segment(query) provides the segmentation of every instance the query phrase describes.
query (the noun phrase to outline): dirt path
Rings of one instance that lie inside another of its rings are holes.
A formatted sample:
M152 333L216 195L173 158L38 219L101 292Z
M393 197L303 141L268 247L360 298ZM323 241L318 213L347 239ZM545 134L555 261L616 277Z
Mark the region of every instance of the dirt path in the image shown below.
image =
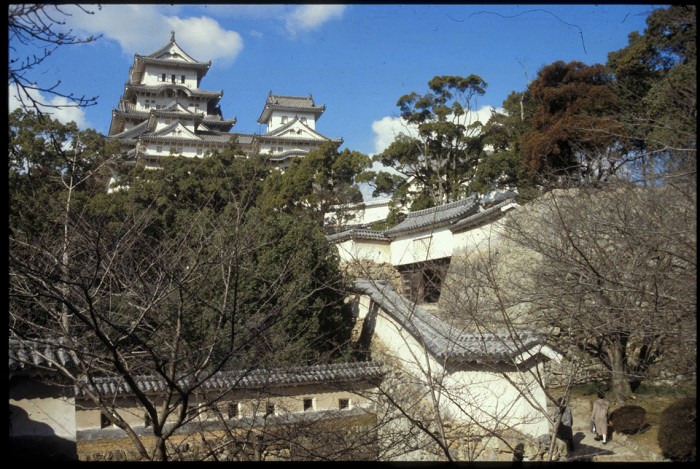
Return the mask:
M575 445L574 451L569 454L569 459L577 461L612 462L640 462L661 461L662 458L634 448L634 444L630 444L624 436L614 434L604 446L602 441L594 441L594 435L590 430L591 402L581 399L574 399L571 404L573 416L573 430Z

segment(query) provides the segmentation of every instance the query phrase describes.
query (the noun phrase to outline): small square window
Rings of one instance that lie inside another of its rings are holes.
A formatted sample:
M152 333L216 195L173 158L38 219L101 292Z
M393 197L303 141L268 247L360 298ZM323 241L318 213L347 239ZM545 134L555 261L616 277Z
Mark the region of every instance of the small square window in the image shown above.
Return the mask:
M313 399L311 398L305 398L303 401L303 408L305 412L308 411L313 411Z
M288 119L288 117L286 116L282 116L281 119L282 124L287 123Z
M240 413L240 408L239 403L235 402L233 402L228 404L227 410L228 418L230 419L239 417Z
M350 400L348 399L339 399L339 408L340 410L349 409L350 405Z
M203 149L199 148L197 148L197 152L196 150L197 155L202 155L203 151Z
M185 81L185 75L181 75L181 83L183 83L184 85Z
M275 413L276 408L275 404L268 403L266 406L266 409L265 416L274 415Z

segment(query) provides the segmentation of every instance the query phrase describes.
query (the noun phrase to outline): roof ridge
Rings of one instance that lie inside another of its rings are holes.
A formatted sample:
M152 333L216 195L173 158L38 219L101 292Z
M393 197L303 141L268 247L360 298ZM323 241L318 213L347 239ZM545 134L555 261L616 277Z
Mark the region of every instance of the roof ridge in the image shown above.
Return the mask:
M471 196L444 204L413 212L409 212L407 215L407 218L413 218L421 216L432 213L435 213L447 210L462 205L467 205L467 202L473 203L473 202L477 201L477 197L473 195L469 195Z

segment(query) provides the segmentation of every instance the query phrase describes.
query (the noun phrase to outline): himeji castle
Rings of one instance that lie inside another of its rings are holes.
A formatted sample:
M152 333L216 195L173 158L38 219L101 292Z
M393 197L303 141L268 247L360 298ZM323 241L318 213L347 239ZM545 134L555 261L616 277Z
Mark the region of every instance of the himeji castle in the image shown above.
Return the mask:
M127 165L142 165L149 168L159 168L162 157L179 154L184 157L202 157L213 151L221 151L231 142L237 142L246 154L258 153L269 156L269 161L276 167L283 169L289 166L292 158L302 156L329 141L340 146L344 140L326 137L316 130L316 122L325 110L325 106L316 105L310 95L304 97L275 95L270 91L257 123L266 125L266 132L262 134L231 133L237 118L224 118L219 104L224 92L199 88L211 65L211 61L203 62L192 57L178 45L173 31L169 43L149 55L135 54L123 94L112 114L108 137L120 141Z

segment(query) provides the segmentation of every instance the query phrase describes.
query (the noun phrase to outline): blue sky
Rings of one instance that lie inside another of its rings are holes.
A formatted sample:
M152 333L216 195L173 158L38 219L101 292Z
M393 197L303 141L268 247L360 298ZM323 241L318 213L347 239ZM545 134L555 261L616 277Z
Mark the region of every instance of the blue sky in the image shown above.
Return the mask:
M257 122L269 91L282 95L305 96L311 93L317 105L326 105L326 111L317 123L317 130L328 137L344 139L343 147L369 154L381 152L402 128L395 101L409 92L427 93L427 82L436 75L480 75L488 84L487 91L475 104L481 115L488 116L490 107L499 107L511 91L523 91L541 68L557 60L605 63L608 53L626 47L629 32L644 31L647 14L663 5L651 4L620 5L449 4L303 5L299 4L211 5L137 5L107 4L89 16L67 5L65 9L74 13L65 24L78 34L103 34L95 43L62 47L34 73L33 78L47 86L61 79L60 90L78 95L98 96L98 104L82 110L66 109L55 112L55 117L107 133L113 108L117 106L135 54L148 55L168 43L171 31L175 31L178 44L197 60L213 62L201 85L204 89L225 91L220 104L225 118L237 117L233 132L260 133L265 131ZM10 108L15 103L10 91Z

